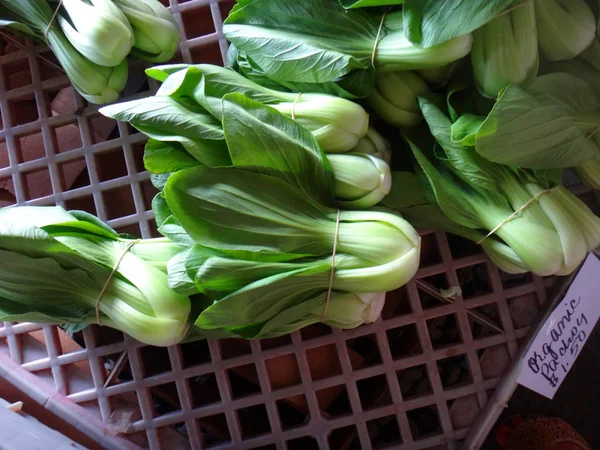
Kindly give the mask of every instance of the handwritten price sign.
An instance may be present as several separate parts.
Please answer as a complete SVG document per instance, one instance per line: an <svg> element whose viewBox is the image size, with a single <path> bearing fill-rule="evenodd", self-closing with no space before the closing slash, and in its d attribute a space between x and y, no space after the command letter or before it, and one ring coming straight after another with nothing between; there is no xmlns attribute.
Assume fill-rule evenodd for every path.
<svg viewBox="0 0 600 450"><path fill-rule="evenodd" d="M524 358L521 371L518 379L518 383L531 389L548 398L552 399L561 383L565 378L594 327L600 315L600 260L591 253L568 290L563 300L556 308L541 328Z"/></svg>

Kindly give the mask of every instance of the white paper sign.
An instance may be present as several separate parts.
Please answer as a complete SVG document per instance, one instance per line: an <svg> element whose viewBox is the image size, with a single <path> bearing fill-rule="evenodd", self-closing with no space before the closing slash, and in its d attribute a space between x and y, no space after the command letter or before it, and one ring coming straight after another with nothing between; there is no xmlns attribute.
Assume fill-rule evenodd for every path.
<svg viewBox="0 0 600 450"><path fill-rule="evenodd" d="M523 361L519 376L518 383L529 388L548 398L552 399L561 384L572 366L594 327L600 315L600 260L594 255L590 254L568 290L564 298L546 321L536 336Z"/></svg>

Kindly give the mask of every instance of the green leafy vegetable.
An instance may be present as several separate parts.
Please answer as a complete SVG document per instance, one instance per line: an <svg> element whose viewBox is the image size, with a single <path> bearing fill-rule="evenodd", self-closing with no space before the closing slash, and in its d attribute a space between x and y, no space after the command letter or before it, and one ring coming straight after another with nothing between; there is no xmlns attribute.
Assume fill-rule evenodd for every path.
<svg viewBox="0 0 600 450"><path fill-rule="evenodd" d="M510 272L532 271L539 274L569 274L584 259L587 252L600 244L600 220L575 197L562 187L556 185L556 174L512 169L483 159L470 147L464 147L451 140L451 122L437 105L437 99L419 98L421 107L431 133L444 153L443 159L422 151L429 146L427 138L413 132L406 135L416 161L416 174L394 174L391 194L382 203L387 206L396 208L412 222L421 226L443 229L479 243L499 267Z"/></svg>
<svg viewBox="0 0 600 450"><path fill-rule="evenodd" d="M229 40L268 76L277 81L328 83L336 80L356 70L365 70L374 66L378 70L393 71L431 68L445 65L466 55L471 49L471 35L461 36L428 49L420 49L413 46L404 36L402 12L398 11L382 16L381 12L359 9L346 11L336 2L325 0L311 0L300 2L289 0L256 0L237 4L225 22L224 33Z"/></svg>
<svg viewBox="0 0 600 450"><path fill-rule="evenodd" d="M0 209L0 253L5 261L0 276L0 320L39 321L37 322L83 324L96 323L96 302L98 302L101 323L123 331L148 344L165 346L177 343L187 332L190 300L167 287L166 262L183 249L163 239L150 240L138 242L125 239L87 213L79 212L68 213L57 207L21 207ZM116 275L109 279L111 271L118 264Z"/></svg>
<svg viewBox="0 0 600 450"><path fill-rule="evenodd" d="M95 64L80 54L73 46L61 31L57 21L52 21L53 10L45 0L4 0L0 5L0 12L4 20L0 25L7 26L12 30L23 32L28 36L36 38L41 41L47 41L74 86L85 99L93 103L103 104L115 101L126 84L128 71L127 61L123 60L114 67L106 67Z"/></svg>
<svg viewBox="0 0 600 450"><path fill-rule="evenodd" d="M148 70L148 74L163 83L157 96L191 97L202 107L218 119L222 120L222 98L229 93L241 93L255 100L270 106L285 115L292 118L312 132L323 150L328 153L333 152L345 152L351 150L366 133L368 125L368 115L361 106L348 100L324 94L282 92L263 87L249 80L229 69L210 65L176 65L158 67Z"/></svg>
<svg viewBox="0 0 600 450"><path fill-rule="evenodd" d="M235 336L250 338L276 336L322 320L327 296L334 244L337 239L337 247L331 297L325 322L336 326L351 327L374 320L381 308L382 297L371 293L385 291L406 283L414 273L418 264L420 239L412 227L397 215L379 211L336 211L331 205L335 188L329 166L310 133L291 120L280 115L276 118L271 117L268 108L237 93L225 95L222 111L226 137L234 163L233 168L212 168L200 166L178 171L169 177L162 195L167 204L157 201L161 218L177 221L195 245L171 260L169 267L170 286L186 296L195 292L211 299L196 321L200 334L220 337ZM334 155L333 171L341 158L360 158L380 168L385 162L369 155ZM286 133L280 132L291 126L298 130ZM354 306L350 309L343 308L344 302Z"/></svg>
<svg viewBox="0 0 600 450"><path fill-rule="evenodd" d="M63 0L62 5L68 17L58 16L59 23L68 40L85 57L98 65L110 67L118 66L126 58L134 44L134 35L130 23L118 7L111 0L92 0L89 4L82 0Z"/></svg>

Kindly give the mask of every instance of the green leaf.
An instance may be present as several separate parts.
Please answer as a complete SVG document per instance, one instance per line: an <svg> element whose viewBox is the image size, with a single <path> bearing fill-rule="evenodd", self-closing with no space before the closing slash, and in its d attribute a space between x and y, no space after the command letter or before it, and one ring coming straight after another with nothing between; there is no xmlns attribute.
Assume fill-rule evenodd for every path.
<svg viewBox="0 0 600 450"><path fill-rule="evenodd" d="M150 173L150 179L152 184L157 190L162 192L171 174L170 173L162 174L154 174Z"/></svg>
<svg viewBox="0 0 600 450"><path fill-rule="evenodd" d="M291 101L295 94L277 92L262 86L229 69L216 66L203 64L194 66L195 69L202 73L204 82L203 88L203 92L194 96L197 101L217 118L221 119L223 114L222 109L222 98L230 93L239 93L256 101L266 104L278 103L284 100Z"/></svg>
<svg viewBox="0 0 600 450"><path fill-rule="evenodd" d="M156 221L157 227L161 227L162 225L172 214L164 197L161 192L155 195L152 201L152 210Z"/></svg>
<svg viewBox="0 0 600 450"><path fill-rule="evenodd" d="M240 94L236 93L226 95L223 100L224 117L223 122L227 144L234 166L251 170L280 178L309 197L327 205L336 205L333 193L333 172L330 164L311 133L305 128L273 109Z"/></svg>
<svg viewBox="0 0 600 450"><path fill-rule="evenodd" d="M219 122L202 108L190 102L165 96L155 96L132 101L110 105L101 109L101 113L108 117L127 122L137 129L151 138L163 142L179 142L191 156L204 164L211 166L227 166L231 164L227 152L223 131Z"/></svg>
<svg viewBox="0 0 600 450"><path fill-rule="evenodd" d="M398 5L402 4L405 0L339 0L341 5L345 8L350 9L354 8L369 7L377 6L394 5Z"/></svg>
<svg viewBox="0 0 600 450"><path fill-rule="evenodd" d="M174 216L169 216L161 225L158 229L160 233L174 243L189 247L195 244L194 240L190 237L186 231L177 220Z"/></svg>
<svg viewBox="0 0 600 450"><path fill-rule="evenodd" d="M403 5L405 32L407 37L413 44L426 48L448 41L455 37L469 33L489 22L513 4L514 0L488 0L474 4L472 0L405 0Z"/></svg>
<svg viewBox="0 0 600 450"><path fill-rule="evenodd" d="M346 75L328 82L317 83L293 81L274 78L268 75L243 52L239 52L238 61L240 72L247 78L265 87L280 91L322 93L336 96L342 98L350 99L365 98L371 93L374 83L376 75L376 71L372 66L365 69L357 69Z"/></svg>
<svg viewBox="0 0 600 450"><path fill-rule="evenodd" d="M92 296L90 291L96 288L96 281L81 269L67 269L60 266L53 258L35 258L18 253L0 250L0 256L3 261L2 270L0 274L0 320L13 320L47 322L60 324L65 322L78 323L95 320L95 307L85 298Z"/></svg>
<svg viewBox="0 0 600 450"><path fill-rule="evenodd" d="M218 66L204 64L182 67L182 65L166 66L154 68L146 71L162 79L164 74L168 74L157 94L175 97L189 96L193 98L207 111L220 120L222 116L222 98L229 93L238 92L257 101L267 104L279 102L283 99L293 102L294 94L280 93L266 88L250 80L230 69Z"/></svg>
<svg viewBox="0 0 600 450"><path fill-rule="evenodd" d="M581 56L575 58L570 60L553 62L546 66L546 73L559 72L563 72L580 78L591 86L598 95L600 95L600 42L599 44L598 55L599 61L597 65L593 63Z"/></svg>
<svg viewBox="0 0 600 450"><path fill-rule="evenodd" d="M194 242L174 216L169 206L162 193L158 193L153 199L152 204L152 211L153 211L159 232L164 236L170 239L172 242L189 247L195 244Z"/></svg>
<svg viewBox="0 0 600 450"><path fill-rule="evenodd" d="M564 170L562 169L533 169L532 172L534 177L540 185L547 189L557 186L561 184Z"/></svg>
<svg viewBox="0 0 600 450"><path fill-rule="evenodd" d="M600 149L594 139L589 139L589 135L600 126L600 99L598 94L592 87L576 76L564 73L554 73L539 77L530 83L525 85L508 87L500 96L494 108L477 133L476 148L478 153L489 160L515 166L540 169L572 167L599 156Z"/></svg>
<svg viewBox="0 0 600 450"><path fill-rule="evenodd" d="M195 242L208 247L248 253L257 253L270 260L276 260L283 255L292 254L296 256L326 253L330 251L327 243L320 243L313 232L333 210L320 207L279 178L237 169L226 168L214 169L199 166L172 174L164 191L168 205L177 219Z"/></svg>
<svg viewBox="0 0 600 450"><path fill-rule="evenodd" d="M112 237L117 238L119 237L118 233L95 216L84 211L72 210L68 213L79 221L83 221L92 224L96 227L102 229L107 237Z"/></svg>
<svg viewBox="0 0 600 450"><path fill-rule="evenodd" d="M222 298L227 295L261 279L282 273L300 270L315 273L329 272L331 268L331 257L321 261L301 263L270 261L251 261L218 256L214 250L196 246L188 254L186 262L186 268L194 277L198 290L212 298Z"/></svg>
<svg viewBox="0 0 600 450"><path fill-rule="evenodd" d="M392 172L392 188L389 194L382 200L381 204L387 207L402 211L406 208L418 205L427 205L431 203L426 192L426 188L422 185L422 181L418 175L410 172Z"/></svg>
<svg viewBox="0 0 600 450"><path fill-rule="evenodd" d="M224 34L239 50L246 52L258 66L271 76L278 80L292 80L296 82L322 83L331 81L339 78L355 69L367 69L371 63L371 56L381 16L358 10L345 11L337 2L328 0L285 1L274 0L259 1L238 3L231 12L224 25Z"/></svg>
<svg viewBox="0 0 600 450"><path fill-rule="evenodd" d="M480 115L488 116L496 101L482 96L476 87L471 65L464 64L452 79L449 84L447 90L447 106L452 122L456 122L460 116L467 114Z"/></svg>
<svg viewBox="0 0 600 450"><path fill-rule="evenodd" d="M5 28L12 32L23 35L30 38L41 39L42 35L34 30L26 24L19 22L10 20L0 19L0 28Z"/></svg>
<svg viewBox="0 0 600 450"><path fill-rule="evenodd" d="M451 141L466 147L471 147L475 146L476 138L476 134L487 117L470 114L466 114L459 117L451 127Z"/></svg>
<svg viewBox="0 0 600 450"><path fill-rule="evenodd" d="M435 103L428 98L424 97L419 97L419 103L425 119L430 129L431 133L442 148L451 165L454 172L460 177L476 188L486 190L490 193L495 193L498 188L495 175L498 170L495 165L482 158L475 152L473 148L466 148L454 142L451 137L451 128L452 124L449 118L437 107Z"/></svg>
<svg viewBox="0 0 600 450"><path fill-rule="evenodd" d="M192 167L201 164L186 151L175 142L162 142L154 139L150 139L145 146L144 159L144 166L149 172L157 174L165 174Z"/></svg>
<svg viewBox="0 0 600 450"><path fill-rule="evenodd" d="M28 35L30 30L34 30L40 39L43 39L43 34L51 20L53 14L53 10L46 0L30 0L26 1L16 0L3 0L0 6L1 10L0 13L5 18L17 19L22 25L17 25L11 20L5 20L5 23L11 28L15 28L20 31L25 31ZM51 26L56 29L59 27L56 23Z"/></svg>
<svg viewBox="0 0 600 450"><path fill-rule="evenodd" d="M276 275L260 280L245 287L216 302L201 313L196 322L196 326L205 329L225 327L229 328L246 326L250 324L259 324L267 321L281 312L321 294L327 288L319 287L327 276L326 272L320 276L321 280L315 282L312 275L303 279L302 274L303 270L299 270Z"/></svg>
<svg viewBox="0 0 600 450"><path fill-rule="evenodd" d="M421 151L416 144L407 137L407 141L419 165L425 174L431 185L438 203L442 211L452 220L468 228L480 228L481 224L477 217L478 215L477 211L471 204L469 194L452 181L446 179Z"/></svg>
<svg viewBox="0 0 600 450"><path fill-rule="evenodd" d="M70 249L56 240L41 228L53 224L73 221L74 217L59 207L22 207L18 208L0 208L0 248L37 257L43 257L46 253L59 254L74 254Z"/></svg>

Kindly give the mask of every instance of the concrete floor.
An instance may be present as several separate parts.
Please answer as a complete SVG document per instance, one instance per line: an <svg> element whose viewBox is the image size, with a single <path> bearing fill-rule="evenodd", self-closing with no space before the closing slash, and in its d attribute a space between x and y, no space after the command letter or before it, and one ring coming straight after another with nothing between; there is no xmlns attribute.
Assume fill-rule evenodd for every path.
<svg viewBox="0 0 600 450"><path fill-rule="evenodd" d="M600 415L598 410L600 405L600 326L597 324L593 333L589 338L572 369L552 400L546 398L520 385L513 395L506 409L499 419L498 424L502 423L507 417L518 415L540 415L556 417L563 419L584 436L592 449L600 449ZM482 449L485 450L495 450L499 449L492 430Z"/></svg>

